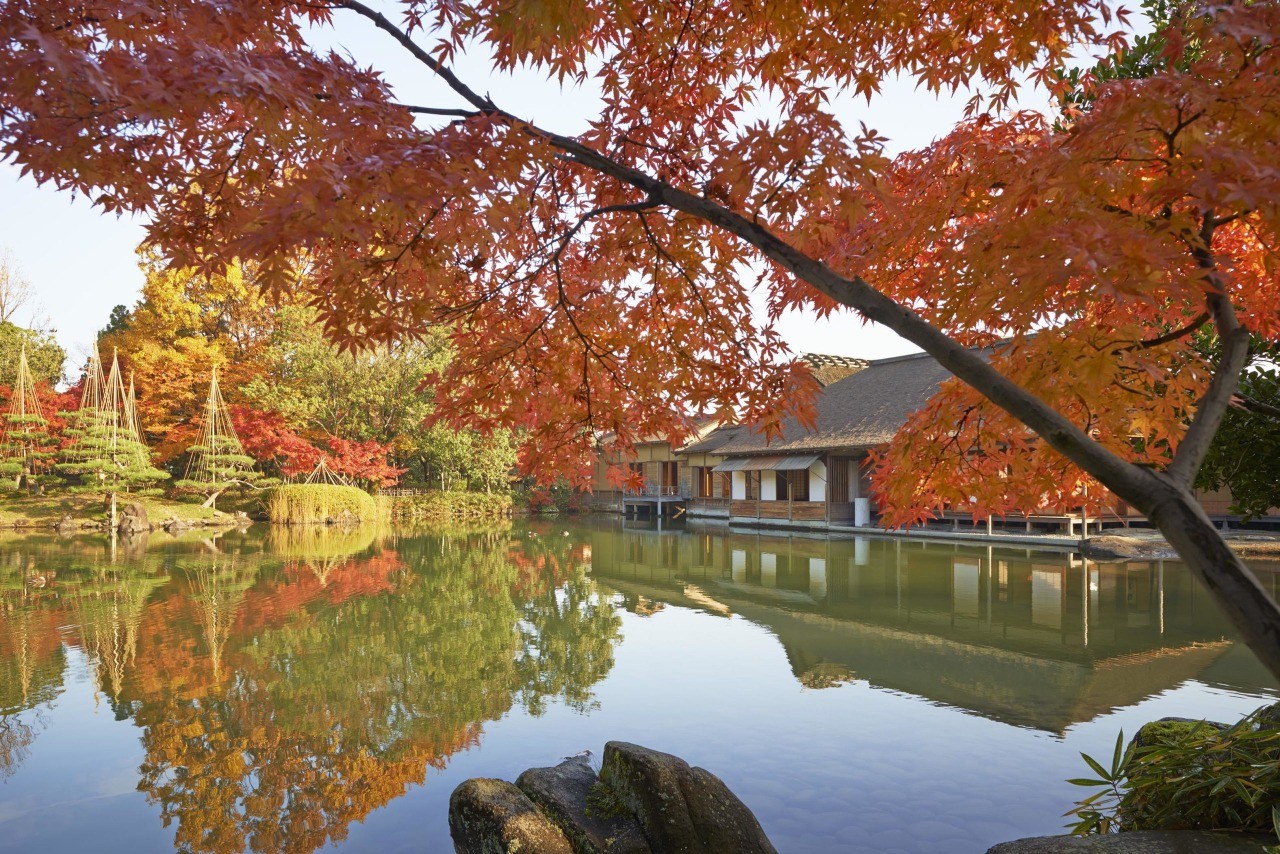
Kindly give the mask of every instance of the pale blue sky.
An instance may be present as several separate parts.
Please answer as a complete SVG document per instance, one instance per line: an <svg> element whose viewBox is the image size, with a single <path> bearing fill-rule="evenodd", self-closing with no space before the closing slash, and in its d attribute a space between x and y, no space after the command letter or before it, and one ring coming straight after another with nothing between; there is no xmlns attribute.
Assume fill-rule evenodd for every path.
<svg viewBox="0 0 1280 854"><path fill-rule="evenodd" d="M136 301L142 282L134 250L144 235L140 221L101 214L82 198L76 199L49 186L39 187L11 164L0 164L0 251L8 249L31 282L38 301L34 313L52 325L74 364L82 360L97 330L105 326L111 307ZM840 104L840 113L853 129L862 120L889 138L893 152L922 147L951 128L962 115L966 95L943 99L915 89L912 82L893 82L870 104L850 98ZM574 132L584 127L597 100L595 91L566 90L531 73L494 76L480 57L463 57L456 70L473 88L490 92L499 104L556 131ZM383 70L403 102L441 106L458 104L458 100L389 39L354 16L338 14L338 32L317 33L316 45L331 45ZM782 319L780 326L785 340L798 352L823 352L875 358L902 354L916 349L886 330L864 325L847 313L822 323L800 312ZM1023 101L1026 106L1042 107L1045 96L1033 93Z"/></svg>

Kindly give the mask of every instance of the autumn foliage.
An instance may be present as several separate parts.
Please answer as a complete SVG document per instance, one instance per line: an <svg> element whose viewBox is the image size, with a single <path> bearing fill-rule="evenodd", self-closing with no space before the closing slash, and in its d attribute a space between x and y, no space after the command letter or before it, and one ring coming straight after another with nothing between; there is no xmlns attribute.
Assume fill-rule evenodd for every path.
<svg viewBox="0 0 1280 854"><path fill-rule="evenodd" d="M1096 501L1102 485L1146 514L1204 579L1250 643L1280 674L1280 611L1216 534L1189 492L1248 358L1250 336L1279 334L1280 120L1280 6L1273 2L1176 6L1160 32L1162 48L1141 75L1062 74L1072 60L1124 59L1128 14L1106 1L971 0L744 4L584 0L578 3L401 2L387 16L357 0L319 6L282 2L11 0L0 10L0 150L37 179L88 194L106 211L143 214L150 244L176 268L220 276L247 258L267 294L307 302L333 338L350 347L449 328L454 354L438 385L437 420L527 431L522 461L548 481L559 471L584 479L594 436L609 432L623 453L641 436L680 434L692 412L769 425L807 412L806 382L773 325L784 310L853 311L920 346L958 377L896 439L877 471L893 522L913 521L949 503L982 512ZM970 91L969 118L932 146L894 158L854 104L898 75L935 92ZM464 52L500 71L595 87L600 97L578 134L532 122L524 105L454 73ZM358 28L382 37L440 88L420 104L350 54L314 48L317 37ZM1048 116L1016 111L1015 96L1029 82L1063 99ZM1204 356L1189 340L1200 327L1217 335L1216 355ZM752 307L753 288L768 308L762 319Z"/></svg>

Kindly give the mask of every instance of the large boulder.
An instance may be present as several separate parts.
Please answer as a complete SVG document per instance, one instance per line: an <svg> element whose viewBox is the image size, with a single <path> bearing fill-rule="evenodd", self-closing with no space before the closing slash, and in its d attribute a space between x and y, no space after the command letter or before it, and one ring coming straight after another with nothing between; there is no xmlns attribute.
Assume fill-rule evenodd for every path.
<svg viewBox="0 0 1280 854"><path fill-rule="evenodd" d="M132 502L125 505L119 510L117 528L119 532L127 534L135 534L150 531L151 527L145 507L141 504L136 502Z"/></svg>
<svg viewBox="0 0 1280 854"><path fill-rule="evenodd" d="M624 742L608 742L604 751L601 778L621 804L636 816L650 846L656 851L686 854L716 854L729 851L747 854L754 852L777 853L750 809L717 777L704 769L693 767L679 757Z"/></svg>
<svg viewBox="0 0 1280 854"><path fill-rule="evenodd" d="M1263 854L1275 839L1264 835L1203 831L1136 831L1116 834L1081 836L1054 836L1029 838L999 844L987 850L987 854Z"/></svg>
<svg viewBox="0 0 1280 854"><path fill-rule="evenodd" d="M573 848L559 828L543 815L529 798L513 784L498 779L476 778L465 781L455 789L450 798L449 823L452 839L459 854L573 854Z"/></svg>
<svg viewBox="0 0 1280 854"><path fill-rule="evenodd" d="M556 766L528 769L517 778L516 785L562 830L577 854L648 854L651 850L636 819L613 796L596 775L586 756L570 757Z"/></svg>
<svg viewBox="0 0 1280 854"><path fill-rule="evenodd" d="M56 531L60 537L69 537L75 535L79 529L79 525L73 517L69 514L64 514L56 526Z"/></svg>

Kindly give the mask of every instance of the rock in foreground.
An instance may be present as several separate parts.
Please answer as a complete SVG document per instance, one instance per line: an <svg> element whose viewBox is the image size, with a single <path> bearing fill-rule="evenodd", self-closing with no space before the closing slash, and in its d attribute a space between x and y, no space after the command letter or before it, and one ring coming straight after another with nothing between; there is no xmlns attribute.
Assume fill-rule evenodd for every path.
<svg viewBox="0 0 1280 854"><path fill-rule="evenodd" d="M611 799L585 756L575 756L556 766L526 770L517 779L516 784L564 833L578 854L595 854L602 851L611 854L647 854L650 850L636 818L627 811L615 808L616 800Z"/></svg>
<svg viewBox="0 0 1280 854"><path fill-rule="evenodd" d="M502 780L479 778L465 781L455 789L450 798L449 823L456 850L465 854L560 854L572 854L573 850L563 833L543 815L521 790L512 784Z"/></svg>
<svg viewBox="0 0 1280 854"><path fill-rule="evenodd" d="M673 755L622 742L607 743L601 777L595 774L585 756L573 757L554 767L530 769L519 776L516 786L497 780L479 779L466 781L455 790L450 801L450 828L456 850L462 854L571 851L575 854L645 854L649 852L777 854L754 815L716 776Z"/></svg>
<svg viewBox="0 0 1280 854"><path fill-rule="evenodd" d="M693 767L679 757L623 742L609 742L605 747L601 780L638 819L653 851L687 852L693 854L724 852L776 852L753 814L719 778L704 769Z"/></svg>

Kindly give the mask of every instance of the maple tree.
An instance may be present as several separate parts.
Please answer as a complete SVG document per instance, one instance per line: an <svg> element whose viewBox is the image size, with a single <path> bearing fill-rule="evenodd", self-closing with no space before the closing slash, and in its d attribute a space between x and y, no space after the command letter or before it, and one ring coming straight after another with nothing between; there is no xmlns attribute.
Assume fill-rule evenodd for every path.
<svg viewBox="0 0 1280 854"><path fill-rule="evenodd" d="M274 411L261 411L245 405L233 405L228 408L232 424L247 454L281 477L293 478L309 474L324 457L324 452L288 426L283 415Z"/></svg>
<svg viewBox="0 0 1280 854"><path fill-rule="evenodd" d="M406 469L394 467L390 461L391 448L374 440L357 441L331 437L328 441L332 454L326 458L327 467L334 473L367 489L373 490L394 484Z"/></svg>
<svg viewBox="0 0 1280 854"><path fill-rule="evenodd" d="M772 326L783 310L853 311L921 347L957 377L901 432L877 470L893 523L916 521L950 503L987 515L1016 507L1100 505L1110 491L1148 515L1203 581L1261 659L1280 675L1280 612L1197 506L1190 489L1234 392L1252 333L1274 339L1280 332L1276 253L1280 154L1278 4L1234 3L1178 16L1150 75L1061 77L1073 54L1122 50L1124 16L1104 0L1043 4L1027 0L774 4L655 2L403 2L395 20L357 0L318 4L129 0L10 0L0 11L0 149L38 180L89 194L103 210L147 215L149 243L175 266L221 275L239 258L253 259L262 287L308 300L332 338L347 345L400 340L446 324L455 354L439 384L436 417L452 424L526 430L521 462L547 478L566 470L585 480L593 433L611 432L623 451L639 437L686 430L683 412L716 410L772 429L789 415L807 416L809 385ZM875 130L846 127L835 106L901 74L932 90L973 89L970 118L934 145L890 161ZM601 105L584 132L571 136L522 118L521 107L469 85L452 68L463 51L487 53L495 70L598 85ZM375 70L309 43L319 32L362 25L379 30L449 93L436 104L404 104ZM1007 110L1022 83L1088 90L1088 103L1051 116ZM1187 340L1201 326L1216 330L1219 358L1207 361ZM753 284L765 293L770 317L757 321L749 302Z"/></svg>

